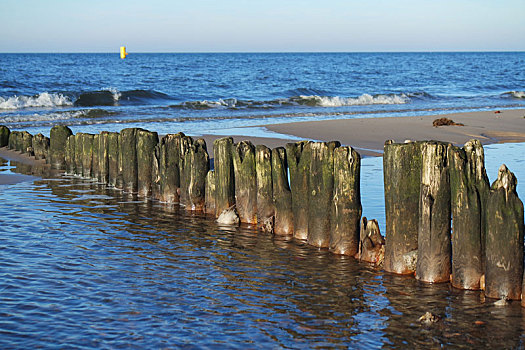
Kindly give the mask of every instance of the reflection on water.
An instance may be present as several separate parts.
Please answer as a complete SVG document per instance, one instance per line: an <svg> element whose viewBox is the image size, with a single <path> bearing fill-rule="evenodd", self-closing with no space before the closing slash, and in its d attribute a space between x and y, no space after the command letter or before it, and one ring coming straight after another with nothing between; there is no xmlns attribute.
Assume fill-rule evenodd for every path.
<svg viewBox="0 0 525 350"><path fill-rule="evenodd" d="M245 228L222 228L205 216L163 206L155 202L141 200L92 182L67 177L1 186L0 217L0 347L51 347L60 344L64 347L110 348L123 347L143 348L228 346L240 348L271 347L311 348L318 347L385 348L473 347L524 347L525 313L516 301L505 307L496 307L478 292L454 290L448 285L425 285L409 277L389 275L349 258L335 256L294 240L283 240ZM382 176L380 163L364 164L363 181L370 181L370 190L362 190L364 205L376 218L382 208L382 185L371 179ZM437 314L443 320L431 326L421 326L417 319L427 311ZM2 162L0 167L7 171L22 171L18 164Z"/></svg>

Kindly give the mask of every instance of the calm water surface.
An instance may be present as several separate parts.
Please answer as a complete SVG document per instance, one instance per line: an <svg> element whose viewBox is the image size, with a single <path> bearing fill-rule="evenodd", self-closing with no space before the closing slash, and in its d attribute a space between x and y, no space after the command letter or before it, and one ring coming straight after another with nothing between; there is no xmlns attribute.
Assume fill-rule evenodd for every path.
<svg viewBox="0 0 525 350"><path fill-rule="evenodd" d="M478 292L454 290L448 284L425 285L412 278L391 275L349 258L335 256L293 240L289 241L258 233L249 227L232 228L219 226L209 218L149 201L140 200L93 182L71 177L60 177L0 186L0 348L7 348L292 348L338 347L343 348L502 348L525 347L525 312L516 301L505 307L497 307ZM365 215L377 218L384 224L381 158L363 159L362 197ZM523 144L491 145L486 148L488 172L492 182L500 161L505 161L520 179L525 179L525 168L522 164ZM0 171L4 173L38 171L13 162L1 161ZM420 326L418 317L430 310L443 319L433 326Z"/></svg>

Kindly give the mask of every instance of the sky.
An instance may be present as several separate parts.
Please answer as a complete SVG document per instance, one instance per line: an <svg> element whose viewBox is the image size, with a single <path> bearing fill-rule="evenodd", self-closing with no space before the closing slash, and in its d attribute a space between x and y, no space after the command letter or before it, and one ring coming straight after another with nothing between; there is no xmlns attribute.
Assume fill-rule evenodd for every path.
<svg viewBox="0 0 525 350"><path fill-rule="evenodd" d="M126 45L129 52L305 52L438 51L525 51L525 0L377 0L373 1L335 0L147 0L0 0L0 52L116 52L121 45Z"/></svg>

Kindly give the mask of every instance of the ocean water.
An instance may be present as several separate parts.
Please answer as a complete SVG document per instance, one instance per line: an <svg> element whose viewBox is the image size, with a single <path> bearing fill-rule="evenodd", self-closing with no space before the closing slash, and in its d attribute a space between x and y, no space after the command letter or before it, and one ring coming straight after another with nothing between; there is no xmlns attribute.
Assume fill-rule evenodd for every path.
<svg viewBox="0 0 525 350"><path fill-rule="evenodd" d="M183 131L188 134L219 133L225 129L293 121L364 117L434 114L463 111L525 107L525 52L483 53L271 53L131 54L123 61L116 52L104 54L0 54L0 122L14 129L47 134L53 124L68 124L77 132L118 131L125 127L141 127L162 133Z"/></svg>

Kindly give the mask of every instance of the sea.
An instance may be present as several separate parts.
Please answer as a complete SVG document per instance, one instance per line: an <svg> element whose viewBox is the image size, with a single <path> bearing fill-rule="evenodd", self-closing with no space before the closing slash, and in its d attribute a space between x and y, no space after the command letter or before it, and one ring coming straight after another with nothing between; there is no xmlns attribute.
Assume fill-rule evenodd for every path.
<svg viewBox="0 0 525 350"><path fill-rule="evenodd" d="M525 348L525 309L516 301L500 307L477 291L462 291L445 284L423 284L408 276L390 275L370 265L308 246L305 242L263 234L244 224L239 227L220 226L210 217L121 192L95 181L74 176L51 176L41 168L0 158L0 174L28 174L21 183L0 185L0 349L54 348L81 349L155 349L350 348L354 349L478 348ZM119 131L127 127L141 127L164 134L182 131L190 135L212 134L228 135L243 126L243 132L255 136L288 137L268 132L262 125L294 121L406 116L525 107L525 52L445 53L289 53L131 54L122 61L117 52L104 54L0 54L0 123L14 129L49 135L51 126L64 123L75 132ZM364 216L378 221L383 234L385 230L382 157L362 158L361 193ZM525 198L524 143L485 145L486 168L491 182L503 162L517 175L519 198ZM427 310L440 317L437 323L426 325L418 320Z"/></svg>

